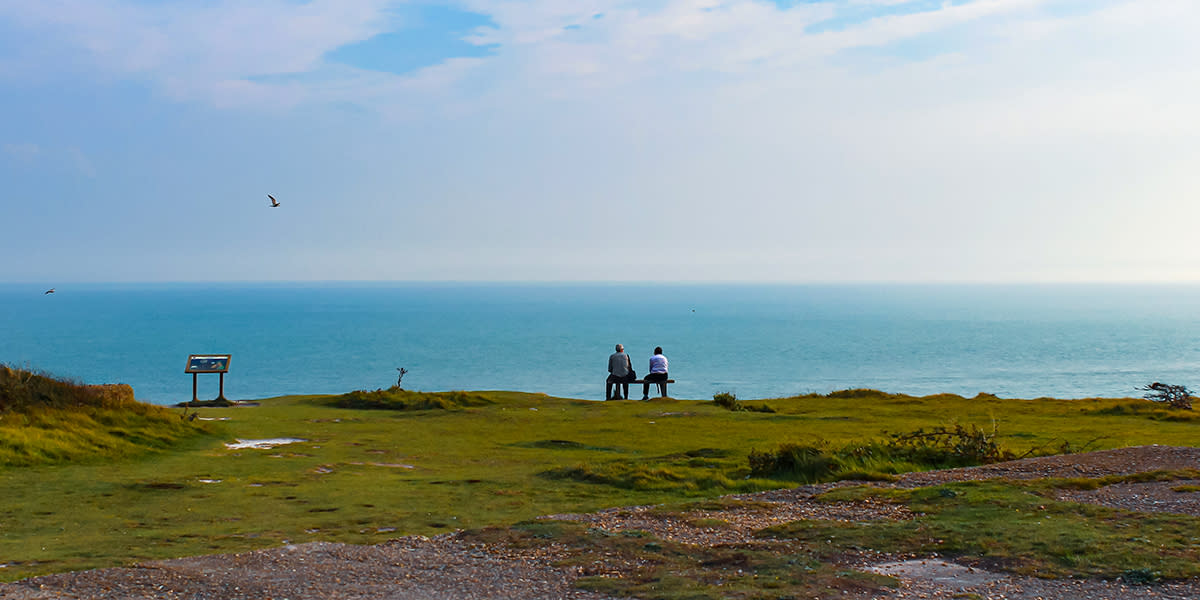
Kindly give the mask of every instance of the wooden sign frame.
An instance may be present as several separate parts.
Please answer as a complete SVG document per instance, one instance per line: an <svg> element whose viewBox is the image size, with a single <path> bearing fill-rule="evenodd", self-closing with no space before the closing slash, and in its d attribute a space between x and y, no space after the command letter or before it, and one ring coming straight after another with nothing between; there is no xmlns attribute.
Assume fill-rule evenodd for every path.
<svg viewBox="0 0 1200 600"><path fill-rule="evenodd" d="M198 402L197 393L197 376L201 373L216 373L220 375L219 394L217 401L229 401L224 397L223 388L224 374L228 372L232 356L228 354L191 354L188 358L184 371L193 375L193 397L192 402Z"/></svg>

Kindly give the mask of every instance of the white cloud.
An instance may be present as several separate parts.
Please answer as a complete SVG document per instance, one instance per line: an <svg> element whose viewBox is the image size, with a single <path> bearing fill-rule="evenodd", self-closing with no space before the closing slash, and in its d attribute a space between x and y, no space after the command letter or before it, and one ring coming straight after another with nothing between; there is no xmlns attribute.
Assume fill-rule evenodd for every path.
<svg viewBox="0 0 1200 600"><path fill-rule="evenodd" d="M67 159L78 172L88 177L95 177L97 174L97 170L94 164L91 160L83 151L76 147L70 147L65 150L65 155Z"/></svg>
<svg viewBox="0 0 1200 600"><path fill-rule="evenodd" d="M2 147L4 153L14 158L26 161L36 158L42 151L40 146L36 144L26 143L5 143Z"/></svg>
<svg viewBox="0 0 1200 600"><path fill-rule="evenodd" d="M82 63L102 73L150 80L174 98L209 101L219 106L278 104L272 89L287 93L288 103L356 101L359 90L372 99L380 88L404 94L436 84L448 90L481 70L460 61L407 76L359 71L325 63L323 56L335 49L397 28L398 24L388 9L396 0L316 1L300 4L279 0L248 4L231 0L202 4L148 4L122 0L53 0L30 2L0 0L0 17L50 40L61 67ZM498 79L539 90L544 95L562 97L563 86L604 87L686 73L765 75L819 64L830 56L849 49L880 46L985 19L1029 11L1052 0L977 0L904 15L883 16L830 32L808 33L808 28L836 16L836 2L804 3L785 9L764 0L669 0L653 3L625 0L589 0L585 2L464 0L465 8L488 15L495 26L480 28L467 39L479 45L498 45L497 56L485 60ZM285 83L271 79L281 75L291 75ZM402 95L390 101L412 99Z"/></svg>
<svg viewBox="0 0 1200 600"><path fill-rule="evenodd" d="M44 164L54 165L62 169L89 177L95 177L97 172L94 164L83 151L77 147L55 148L32 143L5 143L0 148L4 154L16 159L24 167L38 166Z"/></svg>
<svg viewBox="0 0 1200 600"><path fill-rule="evenodd" d="M316 73L324 67L322 56L333 50L395 28L388 11L389 0L315 0L301 4L279 0L249 3L226 0L211 3L157 4L137 3L126 0L48 0L40 2L0 2L0 16L22 28L37 31L53 45L53 53L62 62L47 67L70 71L72 65L85 65L89 71L152 80L171 95L184 100L207 99L219 104L245 104L237 99L237 92L245 93L246 101L262 101L261 87L248 83L262 76Z"/></svg>

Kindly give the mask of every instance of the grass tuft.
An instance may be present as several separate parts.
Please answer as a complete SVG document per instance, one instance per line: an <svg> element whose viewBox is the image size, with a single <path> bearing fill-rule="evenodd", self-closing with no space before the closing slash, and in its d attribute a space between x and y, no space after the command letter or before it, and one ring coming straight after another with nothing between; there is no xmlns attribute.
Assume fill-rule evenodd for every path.
<svg viewBox="0 0 1200 600"><path fill-rule="evenodd" d="M135 403L132 389L127 385L87 385L64 378L59 378L45 372L16 368L6 365L0 365L0 413L15 411L19 412L52 408L62 409L87 407L98 408L117 408Z"/></svg>
<svg viewBox="0 0 1200 600"><path fill-rule="evenodd" d="M547 470L540 474L545 478L553 480L563 480L606 485L626 490L647 491L671 491L689 493L701 492L750 491L760 489L758 485L744 481L736 481L718 472L697 473L693 470L654 466L626 461L619 461L600 465L586 464Z"/></svg>
<svg viewBox="0 0 1200 600"><path fill-rule="evenodd" d="M129 386L91 386L31 371L0 365L0 466L28 466L126 458L169 449L184 441L207 433L207 428L202 424L185 421L167 408L135 401Z"/></svg>
<svg viewBox="0 0 1200 600"><path fill-rule="evenodd" d="M441 392L422 392L405 390L395 387L386 390L380 389L372 391L357 390L333 398L329 403L339 408L377 410L411 411L420 410L460 410L467 407L488 405L493 402L480 394L459 391Z"/></svg>
<svg viewBox="0 0 1200 600"><path fill-rule="evenodd" d="M1177 408L1149 401L1130 401L1095 409L1086 413L1101 416L1136 416L1156 421L1171 422L1200 422L1200 413L1189 409Z"/></svg>
<svg viewBox="0 0 1200 600"><path fill-rule="evenodd" d="M975 426L956 425L951 428L939 426L901 434L890 434L886 439L848 444L833 450L827 441L819 441L814 444L785 443L770 451L751 450L748 459L751 476L813 483L840 480L892 480L896 473L918 470L949 468L993 463L1014 459L1016 454L999 446L994 428L991 434Z"/></svg>

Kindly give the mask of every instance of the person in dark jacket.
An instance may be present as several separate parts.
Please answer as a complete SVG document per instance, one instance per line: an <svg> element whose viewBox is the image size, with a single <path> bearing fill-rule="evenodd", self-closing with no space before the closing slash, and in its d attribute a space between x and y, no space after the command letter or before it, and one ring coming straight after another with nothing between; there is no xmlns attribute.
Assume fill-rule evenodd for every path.
<svg viewBox="0 0 1200 600"><path fill-rule="evenodd" d="M631 360L625 352L622 344L616 344L614 353L609 357L608 366L609 375L606 380L606 387L605 400L628 398L629 376L632 371ZM612 394L614 383L617 387L615 398Z"/></svg>

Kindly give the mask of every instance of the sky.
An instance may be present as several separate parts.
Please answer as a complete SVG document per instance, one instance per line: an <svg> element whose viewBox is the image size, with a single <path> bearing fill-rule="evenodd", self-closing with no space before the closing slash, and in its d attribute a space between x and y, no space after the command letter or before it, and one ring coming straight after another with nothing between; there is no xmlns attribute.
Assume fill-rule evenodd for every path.
<svg viewBox="0 0 1200 600"><path fill-rule="evenodd" d="M1200 282L1200 2L1191 0L468 0L435 3L387 0L0 0L0 282L317 281L1098 282Z"/></svg>

